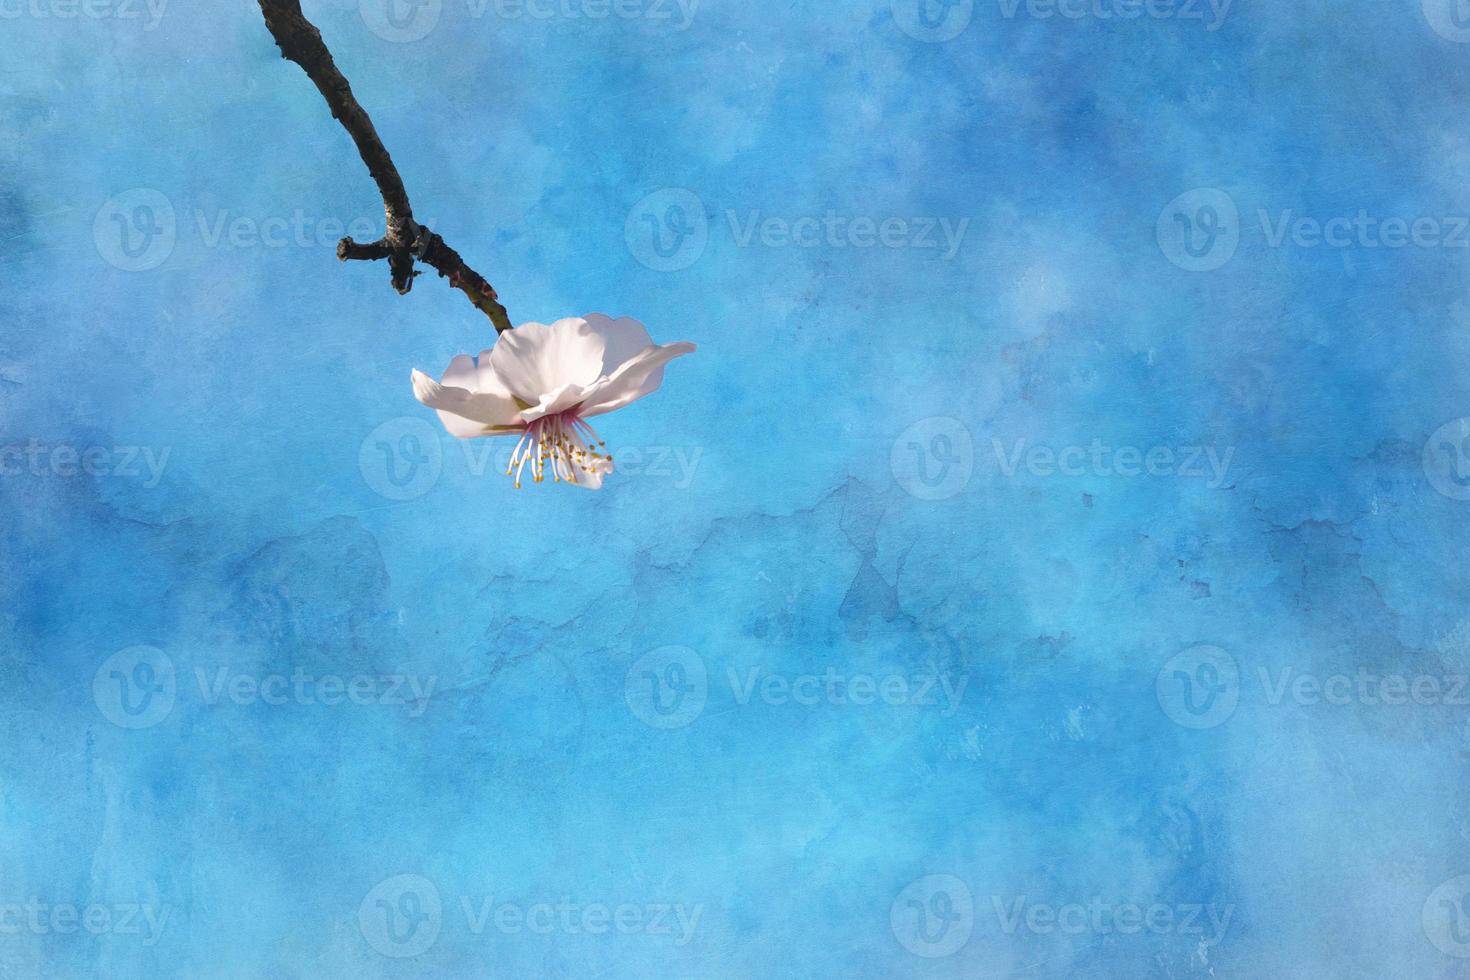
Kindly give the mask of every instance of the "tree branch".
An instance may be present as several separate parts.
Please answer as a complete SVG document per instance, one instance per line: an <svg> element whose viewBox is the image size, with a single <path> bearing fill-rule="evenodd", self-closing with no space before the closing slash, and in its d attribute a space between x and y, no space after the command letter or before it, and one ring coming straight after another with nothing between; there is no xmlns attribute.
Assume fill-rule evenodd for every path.
<svg viewBox="0 0 1470 980"><path fill-rule="evenodd" d="M416 272L415 261L429 265L464 293L476 307L490 319L499 333L512 328L507 313L490 284L464 262L461 256L438 235L415 222L402 180L367 114L353 94L347 80L338 69L317 28L303 16L299 0L258 0L267 26L285 58L298 64L320 91L332 113L349 133L380 192L385 207L386 233L378 242L360 243L345 237L336 246L339 260L388 260L393 287L402 295L410 292Z"/></svg>

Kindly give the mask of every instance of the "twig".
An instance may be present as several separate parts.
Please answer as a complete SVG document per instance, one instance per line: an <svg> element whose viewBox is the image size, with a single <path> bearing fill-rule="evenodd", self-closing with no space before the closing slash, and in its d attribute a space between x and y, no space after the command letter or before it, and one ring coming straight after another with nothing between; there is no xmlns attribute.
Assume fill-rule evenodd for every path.
<svg viewBox="0 0 1470 980"><path fill-rule="evenodd" d="M388 260L393 287L402 295L410 292L416 272L414 262L427 264L465 293L472 303L491 320L499 333L511 329L510 320L494 289L435 233L415 222L402 180L370 119L351 91L348 81L338 69L317 28L303 16L299 0L258 0L267 26L285 58L298 64L321 92L332 113L351 136L380 191L385 208L386 234L377 242L361 243L345 237L336 246L339 260Z"/></svg>

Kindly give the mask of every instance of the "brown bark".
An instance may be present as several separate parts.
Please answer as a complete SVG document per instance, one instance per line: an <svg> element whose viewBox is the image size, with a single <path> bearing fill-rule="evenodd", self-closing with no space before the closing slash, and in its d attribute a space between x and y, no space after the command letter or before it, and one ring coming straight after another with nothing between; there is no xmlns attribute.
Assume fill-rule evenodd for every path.
<svg viewBox="0 0 1470 980"><path fill-rule="evenodd" d="M298 64L318 88L332 113L350 135L381 194L385 209L386 231L382 240L364 244L345 237L336 246L339 260L388 260L393 287L401 294L409 293L416 275L415 262L427 264L464 293L476 307L490 319L499 333L512 328L507 313L490 284L474 270L438 235L414 221L411 206L401 178L365 110L359 104L317 30L302 14L299 0L258 0L267 27L286 58Z"/></svg>

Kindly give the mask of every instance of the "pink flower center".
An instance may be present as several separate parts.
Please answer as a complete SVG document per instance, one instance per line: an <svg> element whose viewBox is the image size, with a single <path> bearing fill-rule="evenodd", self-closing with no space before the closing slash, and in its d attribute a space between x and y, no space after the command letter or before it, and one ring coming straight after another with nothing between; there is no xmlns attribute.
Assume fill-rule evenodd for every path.
<svg viewBox="0 0 1470 980"><path fill-rule="evenodd" d="M578 483L590 475L604 475L612 471L613 460L595 431L579 415L577 409L573 408L556 414L548 415L527 424L524 432L516 446L506 473L515 477L515 488L520 488L522 473L529 465L534 483L543 483L545 472L549 468L556 482Z"/></svg>

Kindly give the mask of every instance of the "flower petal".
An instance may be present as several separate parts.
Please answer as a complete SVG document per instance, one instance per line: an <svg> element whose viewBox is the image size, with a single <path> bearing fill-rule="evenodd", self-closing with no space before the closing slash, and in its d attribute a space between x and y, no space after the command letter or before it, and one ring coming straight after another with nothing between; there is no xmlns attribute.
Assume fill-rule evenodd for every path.
<svg viewBox="0 0 1470 980"><path fill-rule="evenodd" d="M644 325L632 317L611 318L601 313L590 313L585 318L589 326L604 341L603 360L600 377L610 376L623 364L655 343Z"/></svg>
<svg viewBox="0 0 1470 980"><path fill-rule="evenodd" d="M573 486L588 490L600 490L607 475L613 473L613 465L610 461L595 468L591 473L578 469L576 473L577 480L573 481L562 481Z"/></svg>
<svg viewBox="0 0 1470 980"><path fill-rule="evenodd" d="M474 359L466 354L460 354L453 358L440 379L440 383L445 386L463 388L472 392L479 390L478 369Z"/></svg>
<svg viewBox="0 0 1470 980"><path fill-rule="evenodd" d="M422 372L415 370L412 374L415 397L422 403L437 410L441 420L451 434L462 439L518 433L522 428L519 422L519 409L510 397L488 392L473 392L462 387L441 385ZM446 377L464 378L464 366L458 362L471 360L465 355L460 355L451 365Z"/></svg>
<svg viewBox="0 0 1470 980"><path fill-rule="evenodd" d="M581 385L569 384L542 396L541 402L529 409L523 410L520 414L521 421L528 423L547 415L559 413L577 405L584 400L586 390Z"/></svg>
<svg viewBox="0 0 1470 980"><path fill-rule="evenodd" d="M544 395L570 384L588 386L602 375L604 341L583 318L566 318L550 324L528 323L501 334L494 347L490 349L488 361L491 371L508 393L532 406L540 403Z"/></svg>
<svg viewBox="0 0 1470 980"><path fill-rule="evenodd" d="M599 381L589 388L578 413L583 417L590 417L615 410L656 391L662 383L664 365L675 358L695 351L697 346L688 342L679 342L674 344L649 346L624 363L610 376Z"/></svg>

